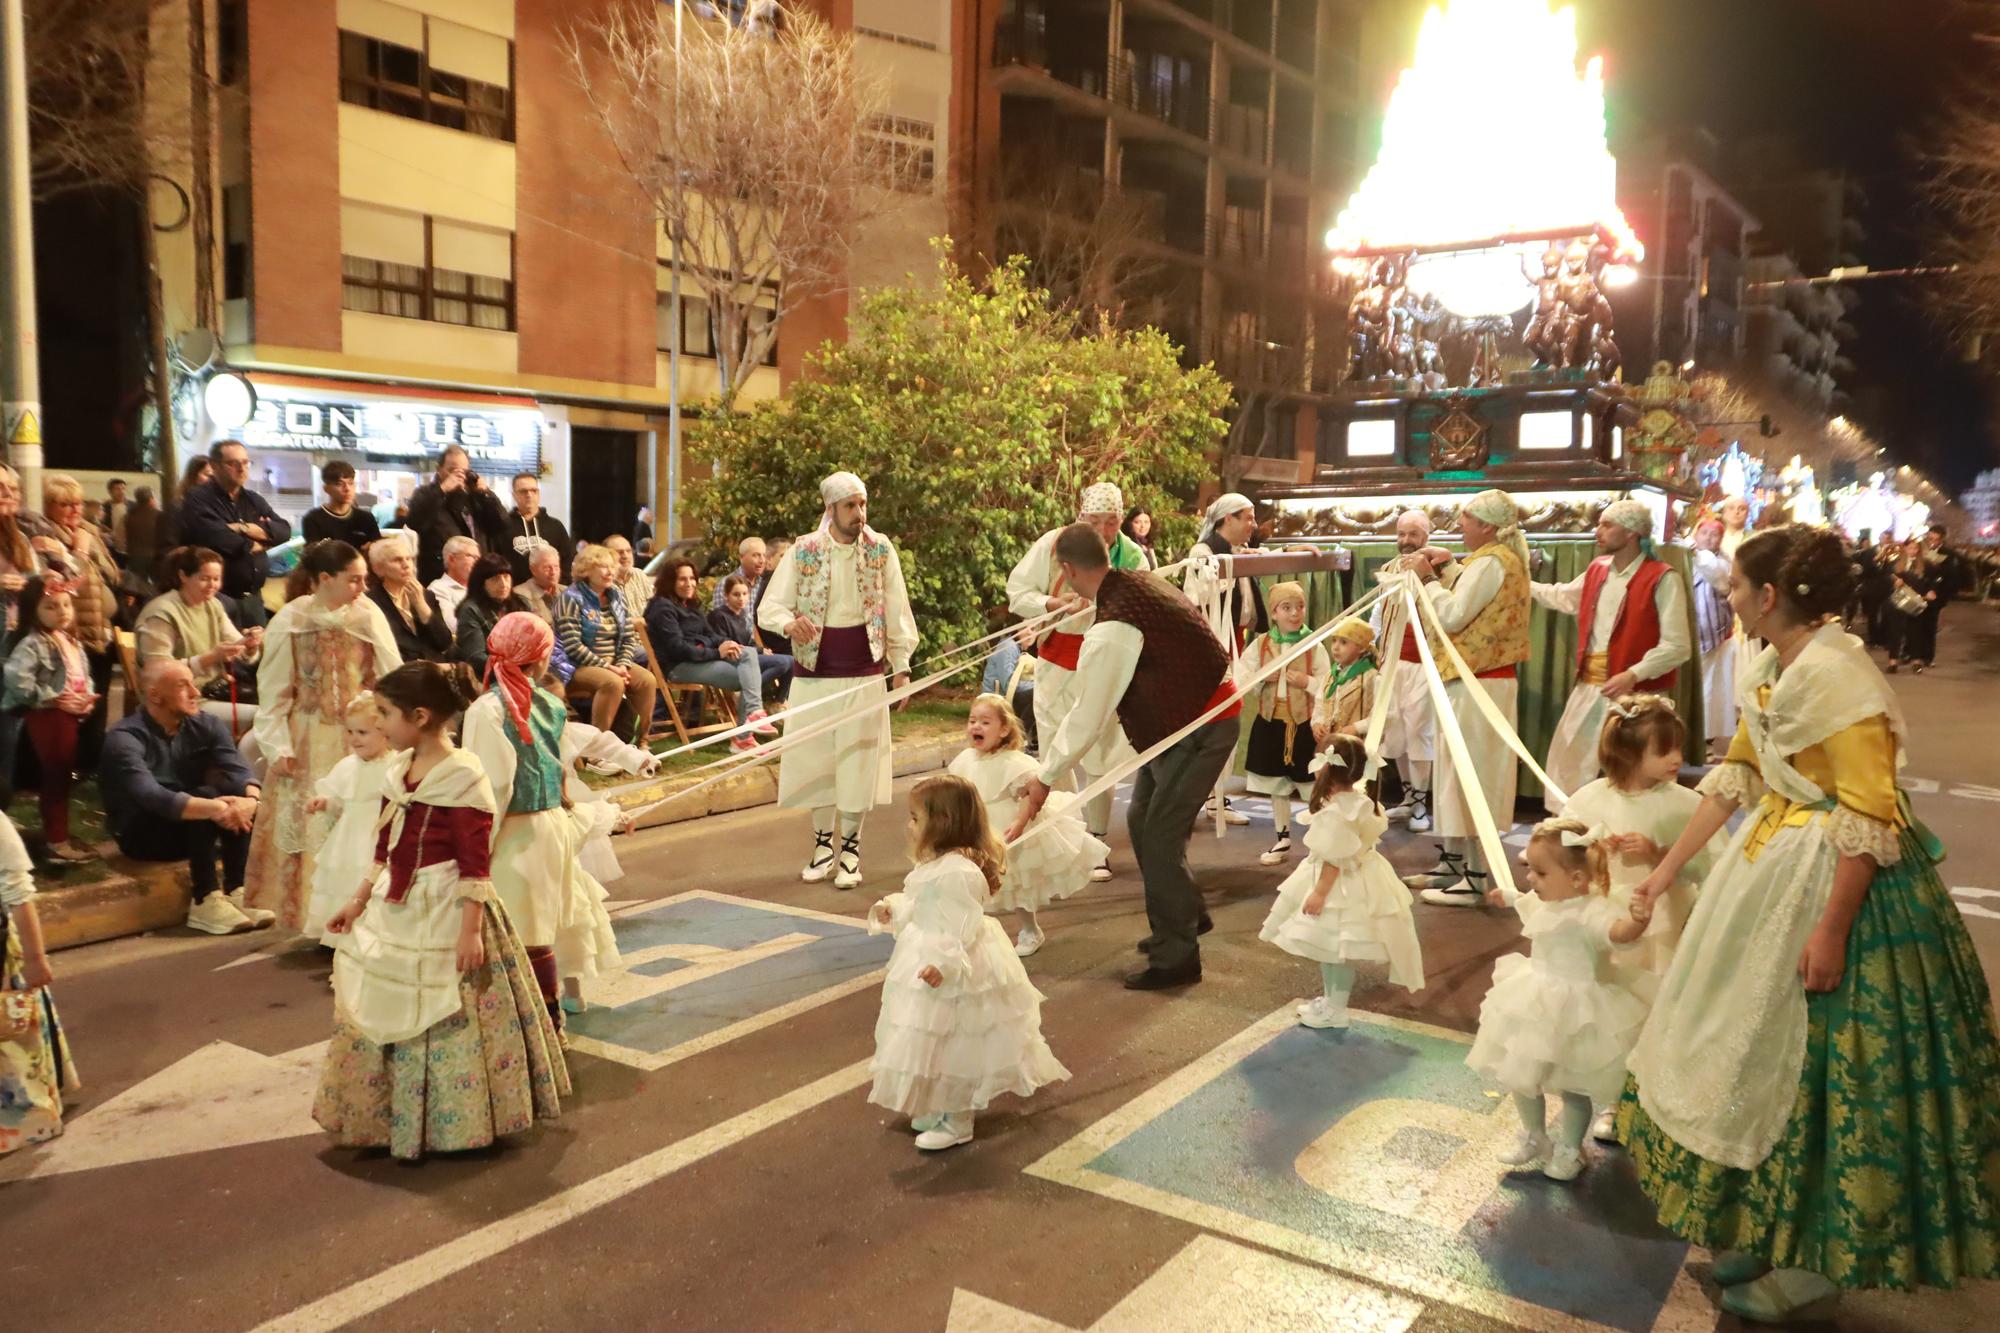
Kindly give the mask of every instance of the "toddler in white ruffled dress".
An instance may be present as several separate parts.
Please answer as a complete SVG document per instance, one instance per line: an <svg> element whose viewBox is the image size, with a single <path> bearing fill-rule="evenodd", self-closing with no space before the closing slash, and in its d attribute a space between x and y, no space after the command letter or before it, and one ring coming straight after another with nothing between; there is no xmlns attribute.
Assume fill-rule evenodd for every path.
<svg viewBox="0 0 2000 1333"><path fill-rule="evenodd" d="M1264 941L1319 964L1324 994L1299 1005L1299 1022L1313 1028L1347 1028L1349 1021L1348 1002L1357 961L1386 962L1391 982L1413 991L1424 986L1423 966L1408 893L1390 863L1375 849L1388 823L1378 804L1358 786L1367 757L1362 740L1350 734L1334 733L1310 763L1315 780L1306 835L1307 858L1285 881L1259 935Z"/></svg>
<svg viewBox="0 0 2000 1333"><path fill-rule="evenodd" d="M1481 1008L1478 1032L1466 1061L1469 1067L1513 1097L1524 1127L1520 1139L1500 1160L1513 1167L1541 1166L1547 1178L1573 1181L1582 1172L1581 1144L1591 1124L1593 1104L1614 1102L1626 1079L1626 1061L1648 1013L1644 1003L1609 978L1611 950L1639 939L1651 915L1648 906L1637 902L1623 911L1610 900L1605 831L1565 817L1536 825L1523 858L1532 895L1489 890L1490 905L1512 905L1520 916L1533 953L1501 958ZM1555 1139L1548 1132L1545 1095L1561 1097L1561 1112Z"/></svg>

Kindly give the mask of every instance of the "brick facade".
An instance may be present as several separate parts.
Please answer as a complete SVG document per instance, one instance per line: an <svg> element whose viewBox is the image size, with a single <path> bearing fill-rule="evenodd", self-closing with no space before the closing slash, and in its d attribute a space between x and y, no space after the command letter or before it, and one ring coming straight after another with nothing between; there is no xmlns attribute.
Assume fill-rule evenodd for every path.
<svg viewBox="0 0 2000 1333"><path fill-rule="evenodd" d="M249 154L251 183L253 340L262 345L341 351L341 275L338 118L339 50L334 5L284 0L249 0Z"/></svg>
<svg viewBox="0 0 2000 1333"><path fill-rule="evenodd" d="M517 180L516 270L520 372L641 385L656 384L654 240L650 206L625 177L570 73L560 40L562 32L621 0L516 0Z"/></svg>

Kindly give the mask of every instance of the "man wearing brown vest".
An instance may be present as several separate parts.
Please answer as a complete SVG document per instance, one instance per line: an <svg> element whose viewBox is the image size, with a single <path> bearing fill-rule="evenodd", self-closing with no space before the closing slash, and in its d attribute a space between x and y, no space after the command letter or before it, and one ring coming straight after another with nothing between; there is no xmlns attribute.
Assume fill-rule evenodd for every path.
<svg viewBox="0 0 2000 1333"><path fill-rule="evenodd" d="M1151 964L1125 979L1128 989L1156 990L1201 980L1197 937L1207 923L1187 862L1187 843L1197 814L1233 754L1239 730L1228 655L1191 603L1173 586L1149 572L1112 570L1104 542L1090 526L1079 524L1062 530L1052 549L1067 588L1095 604L1095 617L1078 656L1073 706L1054 736L1044 738L1041 774L1028 782L1020 828L1039 811L1053 784L1062 781L1114 726L1122 726L1133 747L1142 754L1180 732L1218 704L1229 705L1140 768L1128 813L1128 829L1142 876L1151 934L1140 944Z"/></svg>

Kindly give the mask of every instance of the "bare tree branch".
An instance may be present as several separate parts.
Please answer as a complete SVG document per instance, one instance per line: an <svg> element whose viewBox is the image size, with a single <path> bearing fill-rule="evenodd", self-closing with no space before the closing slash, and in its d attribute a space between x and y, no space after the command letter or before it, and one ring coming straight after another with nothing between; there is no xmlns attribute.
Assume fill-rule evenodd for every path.
<svg viewBox="0 0 2000 1333"><path fill-rule="evenodd" d="M1018 153L998 184L994 202L1000 254L988 257L995 262L1014 252L1027 257L1033 282L1049 291L1057 306L1078 313L1086 327L1136 328L1159 323L1167 304L1163 289L1168 266L1160 256L1164 246L1160 198L1105 185L1100 177L1075 169L1049 169L1048 162L1061 159L1053 144L1046 153L1029 149Z"/></svg>
<svg viewBox="0 0 2000 1333"><path fill-rule="evenodd" d="M143 196L154 175L186 165L192 150L188 126L169 117L146 117L146 80L154 16L169 0L26 0L24 19L29 74L28 105L33 190L39 198L76 189L107 187Z"/></svg>
<svg viewBox="0 0 2000 1333"><path fill-rule="evenodd" d="M568 30L563 39L571 70L625 172L646 199L669 236L680 241L683 269L711 311L725 404L733 402L772 348L784 319L807 302L844 288L851 243L867 224L896 206L887 184L896 161L890 139L877 132L887 100L886 85L856 62L853 41L807 11L768 4L732 7L736 17L701 19L693 8L683 14L680 52L675 53L672 6L647 5L618 10Z"/></svg>

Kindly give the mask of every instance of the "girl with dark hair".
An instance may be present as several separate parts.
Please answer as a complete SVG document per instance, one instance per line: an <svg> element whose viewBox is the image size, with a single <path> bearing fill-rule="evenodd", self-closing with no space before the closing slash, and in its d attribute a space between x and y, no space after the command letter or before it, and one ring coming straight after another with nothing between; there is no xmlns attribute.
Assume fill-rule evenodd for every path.
<svg viewBox="0 0 2000 1333"><path fill-rule="evenodd" d="M1856 578L1837 537L1794 525L1748 537L1737 552L1730 599L1747 635L1767 644L1738 682L1743 721L1726 758L1700 785L1704 800L1657 868L1635 889L1635 906L1659 900L1740 807L1748 819L1708 878L1635 1051L1617 1129L1664 1225L1714 1252L1723 1307L1742 1318L1770 1322L1823 1315L1843 1289L1937 1286L2000 1275L2000 1116L2000 1049L1981 961L1935 868L1943 848L1914 818L1896 779L1909 737L1900 704L1862 646L1837 623Z"/></svg>
<svg viewBox="0 0 2000 1333"><path fill-rule="evenodd" d="M1357 961L1386 962L1391 982L1414 992L1424 986L1423 965L1407 890L1376 846L1388 826L1385 814L1364 788L1365 746L1358 736L1334 732L1311 761L1313 783L1305 841L1308 857L1283 883L1259 936L1287 953L1319 963L1324 993L1297 1006L1299 1023L1314 1028L1346 1028L1349 1022L1348 1005Z"/></svg>
<svg viewBox="0 0 2000 1333"><path fill-rule="evenodd" d="M249 735L267 772L252 838L245 887L245 904L272 913L289 929L318 931L321 923L306 920L315 859L307 808L318 784L345 755L344 717L355 697L374 687L379 677L403 664L389 626L378 606L364 596L365 578L361 556L344 541L322 541L305 548L298 567L308 592L288 602L268 624L258 675L259 710Z"/></svg>
<svg viewBox="0 0 2000 1333"><path fill-rule="evenodd" d="M454 659L468 664L478 676L485 677L488 661L487 638L502 617L515 611L531 611L527 601L514 591L514 580L509 556L499 553L488 553L477 559L468 576L467 594L458 607L453 655Z"/></svg>
<svg viewBox="0 0 2000 1333"><path fill-rule="evenodd" d="M1121 531L1144 553L1147 569L1158 568L1159 561L1155 546L1155 520L1151 510L1141 505L1130 512L1121 526Z"/></svg>
<svg viewBox="0 0 2000 1333"><path fill-rule="evenodd" d="M314 1106L314 1118L343 1147L387 1147L397 1159L478 1148L557 1116L571 1085L554 1027L537 994L531 966L489 874L496 799L477 760L452 745L449 724L479 696L479 684L464 663L413 662L382 675L374 690L393 755L384 777L385 799L373 866L348 903L325 926L338 943L334 969L336 1026Z"/></svg>

